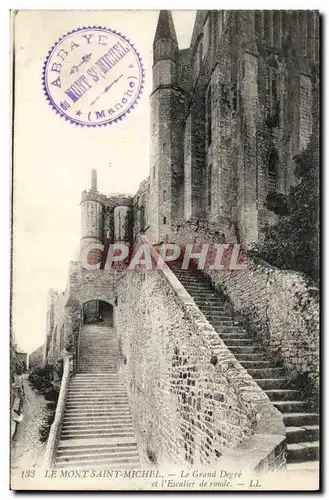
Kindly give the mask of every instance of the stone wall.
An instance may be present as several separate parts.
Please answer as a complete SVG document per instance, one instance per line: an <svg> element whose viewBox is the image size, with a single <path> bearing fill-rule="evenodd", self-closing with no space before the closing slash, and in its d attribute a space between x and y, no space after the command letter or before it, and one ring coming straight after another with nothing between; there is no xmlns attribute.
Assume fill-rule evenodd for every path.
<svg viewBox="0 0 329 500"><path fill-rule="evenodd" d="M300 380L301 387L312 395L316 395L319 388L319 313L318 290L308 283L303 275L297 272L280 270L263 262L249 258L247 262L248 269L236 271L206 271L212 280L231 300L234 310L243 317L247 327L257 334L271 356L283 362L288 374L292 380Z"/></svg>
<svg viewBox="0 0 329 500"><path fill-rule="evenodd" d="M118 284L118 305L116 309L116 326L119 338L122 363L122 371L127 383L133 417L143 461L156 463L161 466L174 463L187 464L211 464L232 459L232 454L243 443L245 447L239 456L243 458L245 467L258 465L269 453L277 456L276 465L284 463L283 442L285 432L281 415L243 367L239 364L171 271L166 267L169 277L161 271L133 272L129 270ZM256 442L262 457L248 452L248 445Z"/></svg>

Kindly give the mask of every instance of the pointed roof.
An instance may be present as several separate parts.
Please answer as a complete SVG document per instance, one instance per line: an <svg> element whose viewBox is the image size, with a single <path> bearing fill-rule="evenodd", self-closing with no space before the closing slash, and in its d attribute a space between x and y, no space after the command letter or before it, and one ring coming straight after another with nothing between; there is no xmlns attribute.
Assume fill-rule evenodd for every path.
<svg viewBox="0 0 329 500"><path fill-rule="evenodd" d="M170 11L165 10L161 10L159 15L158 22L154 39L155 44L159 39L164 38L171 38L178 46L178 43L174 26L172 15Z"/></svg>

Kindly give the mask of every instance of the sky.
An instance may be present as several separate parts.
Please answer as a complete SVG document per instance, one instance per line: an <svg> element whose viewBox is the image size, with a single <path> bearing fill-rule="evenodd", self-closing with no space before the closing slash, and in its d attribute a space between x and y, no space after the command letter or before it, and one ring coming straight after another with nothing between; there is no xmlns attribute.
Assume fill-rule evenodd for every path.
<svg viewBox="0 0 329 500"><path fill-rule="evenodd" d="M98 173L98 190L105 194L121 192L131 194L137 191L140 182L149 175L149 96L152 90L152 45L159 11L19 11L15 19L15 86L13 200L14 233L13 244L13 335L19 347L27 352L31 352L45 341L47 293L50 288L65 290L69 261L78 259L80 232L80 211L81 191L90 187L91 170L96 168ZM93 128L76 126L67 122L54 112L44 96L41 79L43 64L49 50L58 38L79 26L105 26L122 33L135 45L143 60L146 75L145 88L141 99L133 111L121 121L110 126ZM173 17L180 49L189 47L195 16L195 11L173 11Z"/></svg>

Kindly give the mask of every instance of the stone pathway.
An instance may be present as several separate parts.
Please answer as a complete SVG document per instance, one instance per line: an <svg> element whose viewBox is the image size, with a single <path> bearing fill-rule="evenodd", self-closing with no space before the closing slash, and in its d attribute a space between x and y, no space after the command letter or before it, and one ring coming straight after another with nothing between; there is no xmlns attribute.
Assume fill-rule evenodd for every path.
<svg viewBox="0 0 329 500"><path fill-rule="evenodd" d="M42 443L40 439L39 429L46 419L48 414L47 406L47 402L43 396L35 393L30 386L27 379L28 375L24 374L24 383L25 397L21 409L24 417L22 422L17 425L17 431L11 443L11 469L41 466L43 462L46 446L46 442Z"/></svg>

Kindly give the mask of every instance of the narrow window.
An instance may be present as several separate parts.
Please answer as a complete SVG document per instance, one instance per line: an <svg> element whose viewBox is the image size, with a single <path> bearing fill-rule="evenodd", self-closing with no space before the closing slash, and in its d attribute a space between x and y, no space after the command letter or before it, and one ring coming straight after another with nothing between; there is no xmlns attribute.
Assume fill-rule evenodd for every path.
<svg viewBox="0 0 329 500"><path fill-rule="evenodd" d="M210 145L212 141L212 117L211 96L211 86L209 86L206 99L206 113L207 125L206 130L207 142L207 146L211 146Z"/></svg>
<svg viewBox="0 0 329 500"><path fill-rule="evenodd" d="M269 157L268 172L268 192L277 192L278 190L278 179L279 161L277 152L273 149L270 153Z"/></svg>
<svg viewBox="0 0 329 500"><path fill-rule="evenodd" d="M166 190L164 190L163 193L163 201L166 201Z"/></svg>
<svg viewBox="0 0 329 500"><path fill-rule="evenodd" d="M212 192L211 194L212 186L212 165L209 165L208 169L207 184L207 191L208 201L207 199L208 205L208 211L210 214L211 208L211 198Z"/></svg>
<svg viewBox="0 0 329 500"><path fill-rule="evenodd" d="M277 77L276 72L272 70L272 83L271 87L272 97L272 104L274 109L272 110L275 110L275 107L278 99L277 92Z"/></svg>
<svg viewBox="0 0 329 500"><path fill-rule="evenodd" d="M163 224L166 225L166 217L163 217Z"/></svg>

